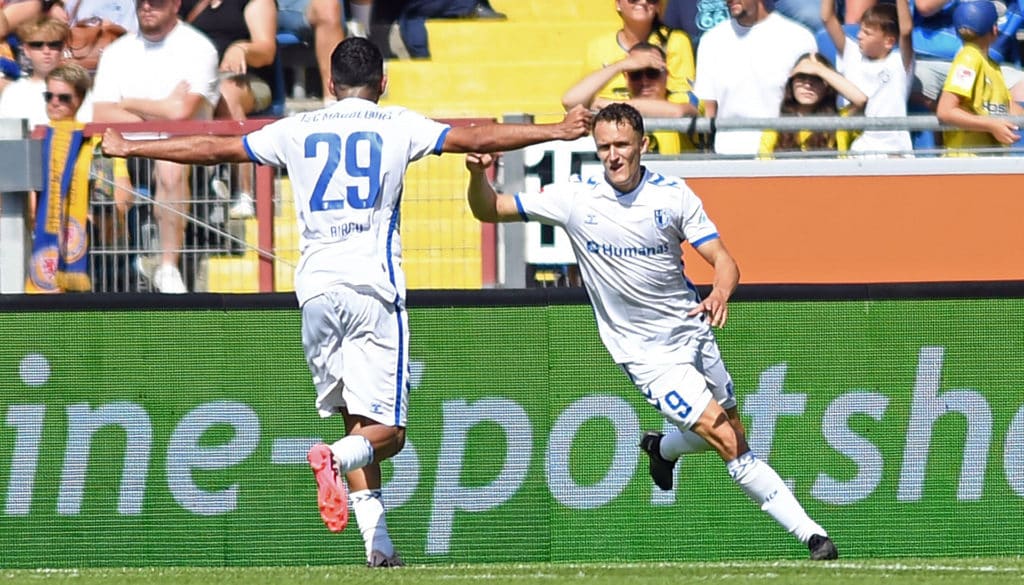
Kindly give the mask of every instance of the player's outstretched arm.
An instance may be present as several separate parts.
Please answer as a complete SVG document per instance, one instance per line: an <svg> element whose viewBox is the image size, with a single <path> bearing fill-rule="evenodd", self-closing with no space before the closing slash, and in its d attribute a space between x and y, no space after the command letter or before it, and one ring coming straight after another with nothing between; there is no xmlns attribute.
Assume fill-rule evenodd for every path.
<svg viewBox="0 0 1024 585"><path fill-rule="evenodd" d="M544 142L558 140L572 140L584 136L589 132L592 115L587 109L581 106L577 106L568 112L562 121L554 124L491 124L479 126L465 126L452 128L446 136L442 151L450 153L491 153L517 149Z"/></svg>
<svg viewBox="0 0 1024 585"><path fill-rule="evenodd" d="M691 317L705 312L709 317L710 325L714 327L723 327L726 323L728 316L728 301L739 282L739 267L719 237L701 244L696 250L700 255L714 267L714 277L712 289L708 296L696 307L688 313Z"/></svg>
<svg viewBox="0 0 1024 585"><path fill-rule="evenodd" d="M224 162L251 162L240 136L223 136L201 135L183 136L154 140L127 140L118 132L108 128L103 134L102 143L102 152L109 157L137 157L164 160L187 164L212 164Z"/></svg>
<svg viewBox="0 0 1024 585"><path fill-rule="evenodd" d="M486 175L486 171L494 162L495 158L492 154L469 153L466 156L466 165L470 173L470 180L467 190L468 201L474 217L481 221L491 223L517 221L523 221L512 195L497 194Z"/></svg>

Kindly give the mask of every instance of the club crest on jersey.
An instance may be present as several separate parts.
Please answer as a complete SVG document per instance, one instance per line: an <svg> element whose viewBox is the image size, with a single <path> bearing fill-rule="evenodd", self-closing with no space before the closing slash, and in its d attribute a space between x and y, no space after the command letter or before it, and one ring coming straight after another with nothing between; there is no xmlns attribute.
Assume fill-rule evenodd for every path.
<svg viewBox="0 0 1024 585"><path fill-rule="evenodd" d="M666 209L658 209L654 211L654 217L656 225L660 229L665 229L671 225L671 217L670 210Z"/></svg>

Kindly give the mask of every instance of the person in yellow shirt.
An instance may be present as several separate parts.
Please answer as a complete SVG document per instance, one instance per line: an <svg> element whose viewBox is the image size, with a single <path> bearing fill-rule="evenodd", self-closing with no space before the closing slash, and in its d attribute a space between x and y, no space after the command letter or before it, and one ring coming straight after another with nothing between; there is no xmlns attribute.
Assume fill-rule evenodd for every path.
<svg viewBox="0 0 1024 585"><path fill-rule="evenodd" d="M1000 116L1021 115L1024 109L1013 101L998 64L988 57L988 49L998 34L997 24L998 12L990 0L975 0L960 3L953 15L954 25L964 44L953 60L937 105L936 114L941 123L955 126L960 129L943 132L943 141L952 154L965 154L966 149L1007 146L1019 140L1018 126Z"/></svg>
<svg viewBox="0 0 1024 585"><path fill-rule="evenodd" d="M601 109L612 103L623 102L630 104L647 117L660 118L672 118L698 115L696 100L690 93L691 100L681 103L669 100L668 79L664 50L659 46L645 42L640 42L632 47L623 59L590 73L566 92L562 99L566 112L578 104L588 108ZM647 134L649 141L648 152L660 154L678 154L683 151L691 151L695 149L689 137L675 131L655 131ZM615 79L624 80L627 88L626 100L600 97L600 91Z"/></svg>
<svg viewBox="0 0 1024 585"><path fill-rule="evenodd" d="M827 58L818 53L808 53L799 58L787 81L779 117L792 116L823 115L827 116L852 115L862 112L868 100L867 96L852 82L837 72ZM843 153L848 149L853 137L849 131L815 131L781 132L771 129L763 131L759 153L763 157L768 157L778 151L835 150ZM840 111L837 105L837 98L840 94L850 103Z"/></svg>
<svg viewBox="0 0 1024 585"><path fill-rule="evenodd" d="M616 63L625 58L631 48L641 42L648 42L664 50L667 76L668 101L684 104L690 102L692 85L695 78L695 66L694 51L689 36L683 31L670 29L661 22L658 11L659 0L614 0L616 10L622 22L622 27L614 34L604 34L592 40L588 46L582 76ZM625 101L630 99L628 84L623 76L612 76L598 92L597 97L611 101Z"/></svg>

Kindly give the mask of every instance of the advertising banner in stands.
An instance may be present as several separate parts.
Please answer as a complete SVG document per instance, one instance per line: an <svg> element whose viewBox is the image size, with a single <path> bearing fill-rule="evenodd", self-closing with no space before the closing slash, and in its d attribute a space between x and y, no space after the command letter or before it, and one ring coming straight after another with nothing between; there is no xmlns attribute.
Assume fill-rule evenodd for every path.
<svg viewBox="0 0 1024 585"><path fill-rule="evenodd" d="M356 520L340 535L329 534L320 521L306 450L315 440L340 438L341 420L317 418L311 381L301 352L298 310L127 310L0 313L0 410L4 418L0 434L0 567L349 564L366 562ZM752 504L730 480L719 457L707 452L680 461L674 492L654 488L637 441L644 430L662 428L663 422L612 363L597 337L590 306L567 304L546 306L416 307L410 309L412 380L407 448L385 468L385 501L393 540L407 563L760 559L804 559L808 551ZM812 516L828 529L845 558L1019 554L1024 514L1024 423L1023 299L735 302L720 341L734 379L751 446L777 469Z"/></svg>

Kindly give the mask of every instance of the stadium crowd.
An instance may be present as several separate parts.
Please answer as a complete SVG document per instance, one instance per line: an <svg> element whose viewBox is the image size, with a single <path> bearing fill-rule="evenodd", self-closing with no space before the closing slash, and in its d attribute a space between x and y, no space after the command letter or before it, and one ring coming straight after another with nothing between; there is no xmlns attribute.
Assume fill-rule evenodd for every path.
<svg viewBox="0 0 1024 585"><path fill-rule="evenodd" d="M921 135L957 154L980 147L999 149L1020 140L1017 127L997 115L1020 114L1024 83L1017 32L1024 19L1017 3L985 0L610 0L621 23L579 49L580 78L567 82L562 101L566 110L581 104L593 109L624 101L651 118L773 118L810 115L899 117L911 112L930 112L957 129L938 137L927 131ZM62 61L81 64L95 79L76 112L78 121L115 122L200 119L242 120L282 114L278 38L287 34L305 43L321 75L323 104L334 102L329 87L331 50L346 36L366 36L390 59L397 41L411 58L430 57L424 21L429 18L506 19L486 0L275 0L3 0L0 16L0 118L25 118L33 126L49 123L44 80ZM675 154L704 149L721 154L771 157L786 151L830 151L860 156L912 156L916 145L907 130L866 130L862 132L822 131L719 131L710 137L691 132L657 131L649 133L649 152ZM185 167L162 161L143 177L116 173L117 208L123 215L131 206L131 183L147 182L158 204L153 213L160 231L154 261L137 269L161 292L182 293L189 288L179 269L192 182ZM204 181L234 219L254 216L252 165L245 162Z"/></svg>

